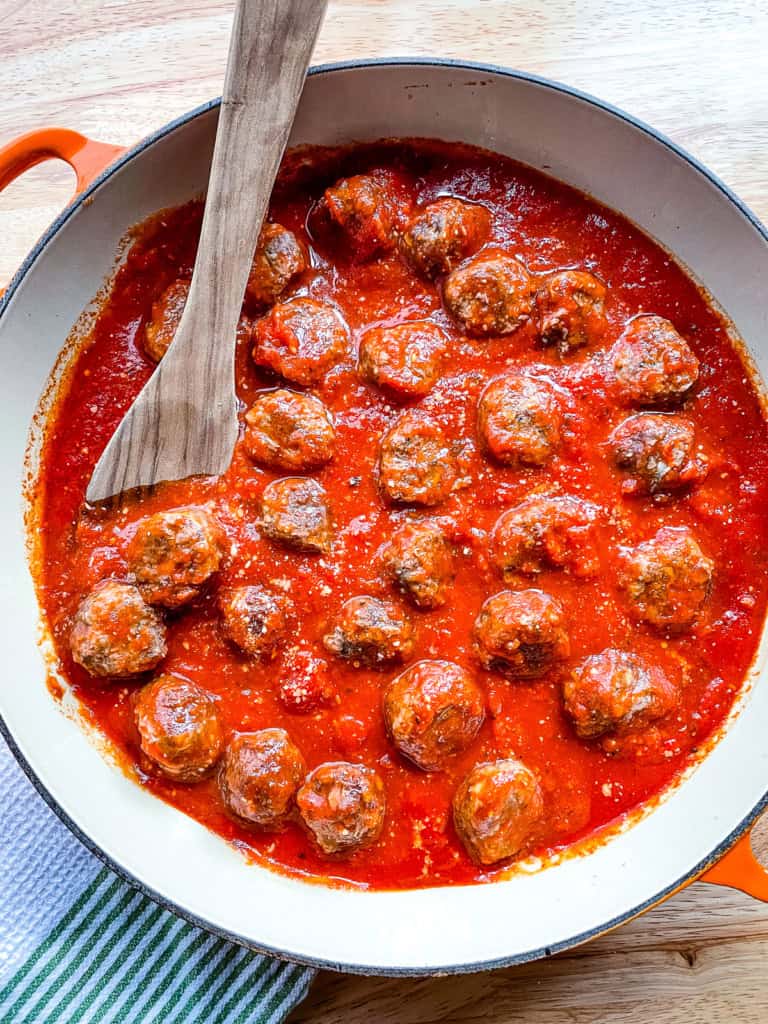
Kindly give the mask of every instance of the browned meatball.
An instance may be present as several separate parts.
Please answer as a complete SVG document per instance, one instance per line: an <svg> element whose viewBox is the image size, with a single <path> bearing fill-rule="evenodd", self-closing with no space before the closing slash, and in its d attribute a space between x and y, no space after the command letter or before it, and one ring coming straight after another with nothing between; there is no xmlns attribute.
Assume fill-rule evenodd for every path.
<svg viewBox="0 0 768 1024"><path fill-rule="evenodd" d="M223 540L221 531L214 519L202 508L186 507L155 513L140 520L128 549L128 564L145 598L151 603L175 608L195 598L209 579L219 568L222 556Z"/></svg>
<svg viewBox="0 0 768 1024"><path fill-rule="evenodd" d="M591 274L581 271L568 270L554 274L547 278L537 292L536 298L542 344L555 346L563 357L574 349L600 341L606 328L604 312L605 286Z"/></svg>
<svg viewBox="0 0 768 1024"><path fill-rule="evenodd" d="M454 577L453 550L437 523L423 521L405 523L396 530L381 552L383 567L405 594L420 608L436 608L446 603L449 587Z"/></svg>
<svg viewBox="0 0 768 1024"><path fill-rule="evenodd" d="M335 434L332 419L324 404L314 396L280 389L259 396L245 415L246 427L243 444L253 460L271 468L298 471L316 469L328 462L334 454Z"/></svg>
<svg viewBox="0 0 768 1024"><path fill-rule="evenodd" d="M490 763L479 764L467 775L458 788L453 799L453 815L455 828L472 859L481 864L491 864L524 852L535 838L543 816L543 801L539 784L535 775L520 761L511 758Z"/></svg>
<svg viewBox="0 0 768 1024"><path fill-rule="evenodd" d="M555 389L547 380L512 373L491 381L482 394L478 410L478 428L481 441L487 452L500 462L513 467L526 466L542 466L557 450L561 440L563 414Z"/></svg>
<svg viewBox="0 0 768 1024"><path fill-rule="evenodd" d="M452 756L468 748L476 737L483 722L485 713L483 694L468 672L452 662L437 660L424 660L410 667L392 682L385 692L383 705L386 728L393 743L403 755L425 771L441 770Z"/></svg>
<svg viewBox="0 0 768 1024"><path fill-rule="evenodd" d="M623 492L630 494L655 494L694 485L706 475L708 463L705 455L697 450L694 427L690 420L676 414L639 413L628 418L613 431L609 439L616 465L629 475L622 485Z"/></svg>
<svg viewBox="0 0 768 1024"><path fill-rule="evenodd" d="M496 522L491 535L491 558L507 582L512 581L517 573L536 574L547 568L564 568L578 576L592 576L599 568L596 545L595 528L598 512L596 505L568 495L551 497L532 497L503 513Z"/></svg>
<svg viewBox="0 0 768 1024"><path fill-rule="evenodd" d="M159 676L142 688L136 699L136 720L142 751L162 774L177 781L188 782L196 781L208 774L220 757L223 741L216 699L208 692L193 682L178 676L168 674Z"/></svg>
<svg viewBox="0 0 768 1024"><path fill-rule="evenodd" d="M179 325L189 292L190 282L185 279L179 279L172 283L152 306L151 317L144 327L144 349L154 362L159 362L165 354L174 337Z"/></svg>
<svg viewBox="0 0 768 1024"><path fill-rule="evenodd" d="M694 625L711 591L715 563L704 554L692 533L684 527L661 527L653 538L639 545L625 556L622 577L622 582L635 617L652 625L672 631L684 630Z"/></svg>
<svg viewBox="0 0 768 1024"><path fill-rule="evenodd" d="M619 736L644 729L653 722L667 715L677 707L680 696L661 668L648 664L635 654L614 649L608 649L582 660L565 680L563 687L565 710L572 721L577 735L583 739L594 739L609 733Z"/></svg>
<svg viewBox="0 0 768 1024"><path fill-rule="evenodd" d="M428 278L434 278L452 270L467 257L475 253L488 239L491 226L491 215L484 206L452 197L442 197L431 203L412 217L401 238L401 248L404 256L417 272Z"/></svg>
<svg viewBox="0 0 768 1024"><path fill-rule="evenodd" d="M286 478L269 483L262 494L260 528L266 536L301 551L326 553L330 550L332 538L332 520L325 490L316 480L304 478Z"/></svg>
<svg viewBox="0 0 768 1024"><path fill-rule="evenodd" d="M444 283L443 292L445 304L450 314L468 334L478 336L507 334L514 331L530 318L533 306L533 283L527 270L518 260L499 251L491 250L474 257L449 274Z"/></svg>
<svg viewBox="0 0 768 1024"><path fill-rule="evenodd" d="M280 728L268 728L260 731L235 735L225 750L218 776L219 789L225 807L238 820L260 828L273 830L281 827L294 809L296 795L306 772L306 766L303 757L286 732Z"/></svg>
<svg viewBox="0 0 768 1024"><path fill-rule="evenodd" d="M609 362L615 376L620 393L626 402L637 405L664 404L679 400L696 383L699 371L699 361L686 342L667 319L653 315L643 315L635 318L628 325L609 353Z"/></svg>
<svg viewBox="0 0 768 1024"><path fill-rule="evenodd" d="M474 649L482 665L487 669L511 678L537 678L567 658L571 650L564 612L559 602L541 590L528 589L520 591L503 591L486 600L475 622L473 632Z"/></svg>
<svg viewBox="0 0 768 1024"><path fill-rule="evenodd" d="M322 639L326 649L344 659L371 667L382 667L405 660L411 655L415 644L414 628L407 614L394 603L369 596L358 596L348 600L343 604L333 630Z"/></svg>
<svg viewBox="0 0 768 1024"><path fill-rule="evenodd" d="M253 334L254 340L253 359L257 366L267 367L290 381L305 386L317 383L347 355L350 342L349 329L339 313L334 307L306 297L297 297L274 306L268 314L256 323Z"/></svg>
<svg viewBox="0 0 768 1024"><path fill-rule="evenodd" d="M398 211L391 176L385 171L375 171L370 174L358 175L341 180L324 192L324 204L333 221L337 224L345 236L352 252L358 259L365 260L379 253L391 250L394 246Z"/></svg>
<svg viewBox="0 0 768 1024"><path fill-rule="evenodd" d="M425 395L437 380L448 340L438 326L429 322L409 322L387 328L374 328L366 333L361 342L359 352L359 367L361 375L396 400L403 401Z"/></svg>
<svg viewBox="0 0 768 1024"><path fill-rule="evenodd" d="M99 584L80 602L70 636L70 647L73 659L92 675L102 677L124 677L147 671L155 667L166 655L166 632L162 620L156 611L147 604L135 586L108 579Z"/></svg>
<svg viewBox="0 0 768 1024"><path fill-rule="evenodd" d="M219 596L219 606L222 616L223 629L228 638L243 651L253 657L266 659L274 656L278 645L284 638L287 630L285 598L258 584L224 589Z"/></svg>
<svg viewBox="0 0 768 1024"><path fill-rule="evenodd" d="M291 281L306 269L307 263L305 253L294 233L277 223L266 223L262 228L252 264L246 288L246 298L255 305L268 305L276 301Z"/></svg>
<svg viewBox="0 0 768 1024"><path fill-rule="evenodd" d="M393 503L433 506L441 503L449 496L456 482L457 474L456 461L450 444L436 421L420 410L414 409L401 415L381 440L378 463L379 485L385 497Z"/></svg>
<svg viewBox="0 0 768 1024"><path fill-rule="evenodd" d="M320 765L308 774L296 797L302 819L323 852L330 854L346 854L370 845L377 840L382 830L386 807L384 785L376 772L367 766L345 762L329 762Z"/></svg>

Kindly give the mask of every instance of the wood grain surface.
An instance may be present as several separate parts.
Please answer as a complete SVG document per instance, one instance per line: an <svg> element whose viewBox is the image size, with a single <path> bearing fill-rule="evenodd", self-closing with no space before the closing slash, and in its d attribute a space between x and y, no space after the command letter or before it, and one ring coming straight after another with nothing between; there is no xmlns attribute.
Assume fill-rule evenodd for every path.
<svg viewBox="0 0 768 1024"><path fill-rule="evenodd" d="M716 171L764 221L768 219L768 3L758 0L332 0L316 53L316 61L383 55L441 55L506 64L564 81L624 108L665 132ZM765 1022L768 1018L768 907L739 894L698 883L632 923L575 951L529 966L473 976L415 981L320 975L307 1002L294 1013L291 1024L358 1024L433 1024L437 1022L562 1024L708 1024ZM221 0L0 0L0 144L31 128L56 123L108 142L127 144L220 92L233 3ZM0 287L4 286L30 246L70 195L74 178L68 168L51 162L33 169L0 196ZM761 823L762 848L768 852L768 828Z"/></svg>

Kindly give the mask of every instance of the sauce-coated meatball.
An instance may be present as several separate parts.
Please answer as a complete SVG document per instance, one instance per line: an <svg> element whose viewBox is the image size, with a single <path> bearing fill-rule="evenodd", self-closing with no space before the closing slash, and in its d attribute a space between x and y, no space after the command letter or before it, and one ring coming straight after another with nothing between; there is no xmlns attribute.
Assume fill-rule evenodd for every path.
<svg viewBox="0 0 768 1024"><path fill-rule="evenodd" d="M254 329L254 341L253 358L256 365L266 367L290 381L305 386L318 383L324 375L346 356L350 342L349 329L340 314L334 307L306 297L298 297L274 306L268 314L257 322Z"/></svg>
<svg viewBox="0 0 768 1024"><path fill-rule="evenodd" d="M325 490L316 480L304 478L286 478L269 483L262 494L260 528L266 536L301 551L326 553L330 550L332 538L332 520Z"/></svg>
<svg viewBox="0 0 768 1024"><path fill-rule="evenodd" d="M323 201L330 216L344 234L352 252L358 259L365 260L379 253L391 250L394 246L398 210L391 177L387 172L375 171L370 174L358 175L341 180L325 192Z"/></svg>
<svg viewBox="0 0 768 1024"><path fill-rule="evenodd" d="M224 589L219 595L219 606L222 617L222 626L227 638L243 651L253 657L266 659L275 655L277 646L284 638L287 630L286 615L286 598L259 585L248 585Z"/></svg>
<svg viewBox="0 0 768 1024"><path fill-rule="evenodd" d="M488 239L491 226L490 212L482 205L467 202L454 197L442 197L431 203L412 217L401 238L401 249L406 259L415 270L427 278L433 278L451 271L467 257L475 253Z"/></svg>
<svg viewBox="0 0 768 1024"><path fill-rule="evenodd" d="M266 223L262 228L252 264L246 288L246 298L255 305L266 306L276 301L291 281L306 269L307 263L305 253L294 233L277 223Z"/></svg>
<svg viewBox="0 0 768 1024"><path fill-rule="evenodd" d="M685 527L661 527L655 536L626 554L622 574L622 582L630 601L632 610L635 617L652 625L672 631L684 630L695 623L711 591L715 563L704 554L692 533Z"/></svg>
<svg viewBox="0 0 768 1024"><path fill-rule="evenodd" d="M581 271L568 270L554 274L547 278L537 292L536 301L540 324L540 335L543 344L556 346L562 357L574 349L599 342L606 327L604 312L605 286L591 274Z"/></svg>
<svg viewBox="0 0 768 1024"><path fill-rule="evenodd" d="M405 523L394 532L390 540L381 550L383 569L419 608L437 608L447 601L449 587L454 577L454 569L452 549L443 532L437 524L423 520Z"/></svg>
<svg viewBox="0 0 768 1024"><path fill-rule="evenodd" d="M482 665L487 669L511 678L537 678L570 655L570 644L564 612L559 602L541 590L528 589L520 591L503 591L486 600L475 622L473 632L474 649Z"/></svg>
<svg viewBox="0 0 768 1024"><path fill-rule="evenodd" d="M543 801L539 784L534 774L518 760L507 759L478 765L468 774L456 791L453 802L453 815L455 828L469 855L479 864L492 864L520 853L533 841L543 815Z"/></svg>
<svg viewBox="0 0 768 1024"><path fill-rule="evenodd" d="M456 461L450 444L437 422L422 411L414 409L401 415L381 440L378 466L380 487L385 497L393 503L433 506L441 503L449 496L456 482L457 474Z"/></svg>
<svg viewBox="0 0 768 1024"><path fill-rule="evenodd" d="M216 698L193 682L178 676L168 674L159 676L143 687L136 699L136 720L142 751L162 774L174 780L192 782L204 777L214 767L221 753L223 742Z"/></svg>
<svg viewBox="0 0 768 1024"><path fill-rule="evenodd" d="M532 280L526 269L518 260L501 252L487 251L471 259L449 274L444 283L443 292L445 304L450 314L468 334L478 336L507 334L514 331L530 318L533 306L533 289Z"/></svg>
<svg viewBox="0 0 768 1024"><path fill-rule="evenodd" d="M678 692L659 667L647 663L635 654L614 649L607 649L600 653L588 657L575 667L563 684L565 710L573 723L577 736L583 739L595 739L608 733L619 735L641 730L674 710L679 700Z"/></svg>
<svg viewBox="0 0 768 1024"><path fill-rule="evenodd" d="M156 362L160 361L170 346L180 322L189 292L190 282L180 278L167 287L160 297L152 306L151 317L144 327L144 348L148 355Z"/></svg>
<svg viewBox="0 0 768 1024"><path fill-rule="evenodd" d="M326 649L346 660L372 667L380 667L406 660L412 653L415 641L414 628L407 614L394 603L364 595L349 599L342 606L333 629L322 639Z"/></svg>
<svg viewBox="0 0 768 1024"><path fill-rule="evenodd" d="M534 574L548 568L564 568L578 576L592 576L598 569L595 529L598 511L595 505L568 495L549 497L532 497L502 514L496 522L491 535L491 558L507 582L512 581L517 573Z"/></svg>
<svg viewBox="0 0 768 1024"><path fill-rule="evenodd" d="M219 568L222 556L223 537L215 520L202 508L189 507L158 512L140 520L128 549L128 565L147 601L174 609L195 598L209 579Z"/></svg>
<svg viewBox="0 0 768 1024"><path fill-rule="evenodd" d="M250 457L262 465L272 468L296 471L316 469L328 462L334 454L335 434L332 419L324 404L315 396L279 389L259 396L245 415L246 427L243 443Z"/></svg>
<svg viewBox="0 0 768 1024"><path fill-rule="evenodd" d="M132 585L112 580L106 580L97 585L81 602L76 613L70 637L70 647L73 659L92 675L102 677L124 677L147 671L155 667L167 653L165 627L158 613L146 603L138 589Z"/></svg>
<svg viewBox="0 0 768 1024"><path fill-rule="evenodd" d="M513 467L526 466L541 466L552 456L560 444L563 414L554 387L546 380L514 373L491 380L482 394L478 409L478 428L481 441L487 452L499 462Z"/></svg>
<svg viewBox="0 0 768 1024"><path fill-rule="evenodd" d="M392 327L371 329L363 336L359 351L359 368L362 376L395 400L403 401L425 395L437 380L448 340L438 326L429 322L409 322Z"/></svg>
<svg viewBox="0 0 768 1024"><path fill-rule="evenodd" d="M706 475L708 462L705 455L697 450L694 427L690 420L675 414L639 413L628 418L613 431L609 440L616 465L629 475L621 487L626 494L654 494L694 485Z"/></svg>
<svg viewBox="0 0 768 1024"><path fill-rule="evenodd" d="M475 739L484 720L484 700L482 692L469 673L454 663L440 660L424 660L410 667L392 682L385 692L383 705L386 728L393 743L403 755L425 771L441 770L452 756L468 748Z"/></svg>
<svg viewBox="0 0 768 1024"><path fill-rule="evenodd" d="M628 325L609 353L609 363L615 376L620 393L626 402L637 405L663 404L679 400L696 383L699 371L699 361L686 342L667 319L653 315L643 315L635 318Z"/></svg>
<svg viewBox="0 0 768 1024"><path fill-rule="evenodd" d="M306 767L303 757L286 732L280 728L268 728L256 732L236 734L226 748L219 771L218 784L225 807L238 820L263 829L276 829L281 827L294 809L296 795L306 773Z"/></svg>
<svg viewBox="0 0 768 1024"><path fill-rule="evenodd" d="M384 786L378 774L367 766L346 762L329 762L320 765L309 774L298 792L297 801L301 817L322 851L328 854L349 853L374 843L382 831L386 807Z"/></svg>

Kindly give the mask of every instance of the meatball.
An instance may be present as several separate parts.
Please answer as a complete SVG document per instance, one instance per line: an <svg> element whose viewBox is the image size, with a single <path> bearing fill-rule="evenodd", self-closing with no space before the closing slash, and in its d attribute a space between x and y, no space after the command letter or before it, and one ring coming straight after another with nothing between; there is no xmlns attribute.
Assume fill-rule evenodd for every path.
<svg viewBox="0 0 768 1024"><path fill-rule="evenodd" d="M274 306L268 314L256 323L253 333L254 341L253 358L256 365L268 368L296 384L307 386L318 383L324 375L346 356L350 342L349 329L339 313L334 307L306 297L297 297Z"/></svg>
<svg viewBox="0 0 768 1024"><path fill-rule="evenodd" d="M556 346L561 356L565 356L574 349L599 342L606 327L604 312L605 286L591 274L581 271L567 270L552 275L546 279L535 295L539 319L542 344Z"/></svg>
<svg viewBox="0 0 768 1024"><path fill-rule="evenodd" d="M326 649L344 659L371 667L384 667L407 659L412 653L415 641L414 628L407 614L394 603L369 596L358 596L348 600L343 604L334 627L322 640Z"/></svg>
<svg viewBox="0 0 768 1024"><path fill-rule="evenodd" d="M708 465L706 456L696 450L694 425L688 419L674 414L640 413L628 418L613 431L609 440L616 465L629 474L621 489L628 494L655 494L694 485L706 475Z"/></svg>
<svg viewBox="0 0 768 1024"><path fill-rule="evenodd" d="M389 541L383 548L381 554L384 570L417 607L426 609L438 607L446 603L449 588L454 576L454 570L452 549L443 532L436 523L426 521L406 522L396 530Z"/></svg>
<svg viewBox="0 0 768 1024"><path fill-rule="evenodd" d="M451 446L436 421L420 410L414 409L402 414L381 440L378 463L379 485L385 497L392 503L431 506L439 504L447 498L456 484L457 466Z"/></svg>
<svg viewBox="0 0 768 1024"><path fill-rule="evenodd" d="M216 699L208 692L193 682L178 676L167 674L159 676L143 687L136 699L136 721L143 753L163 775L180 782L194 782L208 774L220 757L223 741Z"/></svg>
<svg viewBox="0 0 768 1024"><path fill-rule="evenodd" d="M140 520L128 549L128 565L147 601L175 609L198 596L203 586L220 567L223 543L220 528L203 508L188 507L158 512Z"/></svg>
<svg viewBox="0 0 768 1024"><path fill-rule="evenodd" d="M517 573L536 574L549 567L564 568L579 576L592 576L599 568L594 527L599 510L591 503L568 495L551 497L532 497L502 514L496 522L491 535L491 558L507 582L513 581Z"/></svg>
<svg viewBox="0 0 768 1024"><path fill-rule="evenodd" d="M265 306L274 303L292 280L306 269L307 263L305 253L296 236L289 230L277 223L266 223L262 228L250 271L246 289L246 297L252 304Z"/></svg>
<svg viewBox="0 0 768 1024"><path fill-rule="evenodd" d="M189 292L190 282L185 279L178 279L170 284L152 306L151 317L144 325L144 348L149 357L157 363L161 360L172 342L179 325Z"/></svg>
<svg viewBox="0 0 768 1024"><path fill-rule="evenodd" d="M637 405L663 404L673 402L683 397L696 382L699 371L699 361L686 342L667 319L653 315L641 315L630 322L609 353L609 363L615 376L620 393L626 402Z"/></svg>
<svg viewBox="0 0 768 1024"><path fill-rule="evenodd" d="M499 251L493 250L474 257L450 273L444 282L443 293L445 304L450 314L468 334L477 336L509 334L514 331L530 318L533 306L533 283L527 270L518 260Z"/></svg>
<svg viewBox="0 0 768 1024"><path fill-rule="evenodd" d="M575 667L563 684L564 709L572 721L577 735L583 739L594 739L609 733L619 736L642 729L673 711L678 705L679 693L659 667L645 663L640 657L631 653L614 649L608 649L598 654L588 657Z"/></svg>
<svg viewBox="0 0 768 1024"><path fill-rule="evenodd" d="M374 328L366 333L361 342L359 352L359 369L362 376L394 399L401 401L420 397L426 394L437 380L448 341L440 328L429 322L409 322L388 328Z"/></svg>
<svg viewBox="0 0 768 1024"><path fill-rule="evenodd" d="M682 631L694 625L711 591L715 563L704 554L692 533L685 527L661 527L655 536L626 554L622 574L622 583L630 601L633 614L637 619L670 631Z"/></svg>
<svg viewBox="0 0 768 1024"><path fill-rule="evenodd" d="M276 595L266 588L257 584L224 589L219 596L219 607L221 612L223 629L229 640L251 657L267 659L274 656L278 645L285 637L287 629L286 614L286 599L281 595Z"/></svg>
<svg viewBox="0 0 768 1024"><path fill-rule="evenodd" d="M312 479L294 477L274 481L267 485L262 494L260 528L267 537L301 551L312 553L326 553L331 549L332 533L332 520L325 490L318 482Z"/></svg>
<svg viewBox="0 0 768 1024"><path fill-rule="evenodd" d="M334 454L335 434L332 419L324 404L315 396L279 389L259 396L245 415L246 427L243 446L253 460L267 467L292 471L301 471L319 468L330 460Z"/></svg>
<svg viewBox="0 0 768 1024"><path fill-rule="evenodd" d="M394 246L398 213L392 178L387 172L375 171L370 174L364 174L342 179L325 192L323 202L330 216L344 234L352 252L358 259L365 260L379 253L391 250Z"/></svg>
<svg viewBox="0 0 768 1024"><path fill-rule="evenodd" d="M488 239L491 227L491 214L484 206L452 197L442 197L431 203L412 217L401 238L401 250L405 258L417 272L430 279L449 272L467 257L474 254Z"/></svg>
<svg viewBox="0 0 768 1024"><path fill-rule="evenodd" d="M487 669L511 678L537 678L570 655L570 645L564 612L559 602L541 590L528 589L520 591L503 591L487 599L483 605L476 619L473 630L474 649L482 665Z"/></svg>
<svg viewBox="0 0 768 1024"><path fill-rule="evenodd" d="M543 465L555 452L561 441L563 415L554 386L546 380L513 373L492 380L482 394L478 409L478 429L484 449L499 462L512 467Z"/></svg>
<svg viewBox="0 0 768 1024"><path fill-rule="evenodd" d="M383 704L385 724L390 737L400 753L426 772L443 769L450 758L468 748L477 736L484 719L484 701L482 692L468 672L454 663L438 660L423 660L410 667L392 682L385 692Z"/></svg>
<svg viewBox="0 0 768 1024"><path fill-rule="evenodd" d="M294 809L296 795L307 770L303 756L282 728L267 728L260 731L235 735L226 748L219 771L218 784L224 805L234 817L244 823L264 829L279 829Z"/></svg>
<svg viewBox="0 0 768 1024"><path fill-rule="evenodd" d="M379 836L383 827L386 806L384 786L378 774L367 766L346 762L329 762L320 765L308 774L298 793L297 801L301 817L323 852L328 854L348 853L372 844Z"/></svg>
<svg viewBox="0 0 768 1024"><path fill-rule="evenodd" d="M481 864L492 864L520 853L532 843L543 816L543 800L537 777L520 761L511 758L477 765L465 778L456 791L453 801L453 818L456 831L472 859Z"/></svg>
<svg viewBox="0 0 768 1024"><path fill-rule="evenodd" d="M76 613L70 637L70 647L73 659L92 675L102 677L123 677L145 672L155 667L167 654L165 627L158 613L146 603L138 589L132 585L112 580L107 580L98 584L81 602Z"/></svg>

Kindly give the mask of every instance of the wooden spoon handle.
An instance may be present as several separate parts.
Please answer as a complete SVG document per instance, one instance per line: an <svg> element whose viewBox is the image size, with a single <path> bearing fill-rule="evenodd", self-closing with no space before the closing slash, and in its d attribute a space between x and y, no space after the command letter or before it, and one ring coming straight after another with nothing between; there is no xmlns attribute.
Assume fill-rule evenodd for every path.
<svg viewBox="0 0 768 1024"><path fill-rule="evenodd" d="M277 172L287 141L311 54L326 6L326 0L239 0L235 16L204 217L191 288L175 345L188 351L175 353L177 359L190 359L205 372L213 392L232 380L235 333L251 263ZM196 324L193 331L184 331L184 319Z"/></svg>

